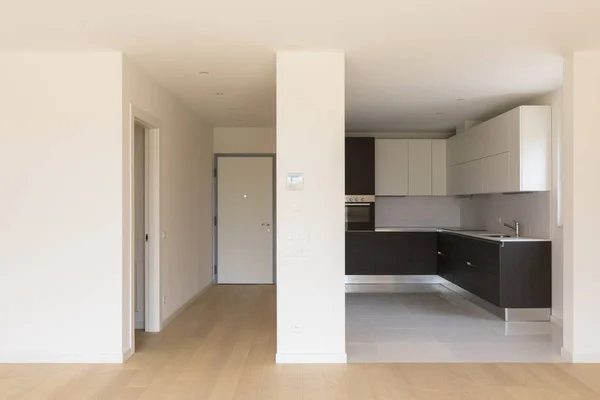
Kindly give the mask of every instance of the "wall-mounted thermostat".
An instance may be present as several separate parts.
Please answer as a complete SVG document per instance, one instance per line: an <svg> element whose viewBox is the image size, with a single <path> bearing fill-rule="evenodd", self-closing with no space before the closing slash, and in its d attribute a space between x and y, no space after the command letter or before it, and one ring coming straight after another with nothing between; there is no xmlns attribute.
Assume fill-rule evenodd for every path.
<svg viewBox="0 0 600 400"><path fill-rule="evenodd" d="M295 191L304 190L304 177L302 173L288 173L287 175L287 179L286 186L288 191Z"/></svg>

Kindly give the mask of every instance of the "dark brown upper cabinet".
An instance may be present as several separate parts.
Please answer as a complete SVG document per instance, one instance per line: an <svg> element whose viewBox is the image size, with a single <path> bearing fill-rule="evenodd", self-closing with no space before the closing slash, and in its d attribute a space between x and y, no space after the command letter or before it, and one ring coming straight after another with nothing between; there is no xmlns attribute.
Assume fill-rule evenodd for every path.
<svg viewBox="0 0 600 400"><path fill-rule="evenodd" d="M361 138L345 138L345 195L375 195L375 142L374 138L359 137Z"/></svg>

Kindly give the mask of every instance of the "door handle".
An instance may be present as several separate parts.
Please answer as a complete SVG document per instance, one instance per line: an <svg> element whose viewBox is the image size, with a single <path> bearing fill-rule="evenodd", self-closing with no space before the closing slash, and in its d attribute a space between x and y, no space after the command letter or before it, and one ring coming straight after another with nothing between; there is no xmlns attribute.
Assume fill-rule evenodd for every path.
<svg viewBox="0 0 600 400"><path fill-rule="evenodd" d="M271 225L271 223L262 223L261 226L270 227Z"/></svg>
<svg viewBox="0 0 600 400"><path fill-rule="evenodd" d="M473 267L477 268L476 267L476 265L472 264L472 263L467 261L466 264L467 265Z"/></svg>
<svg viewBox="0 0 600 400"><path fill-rule="evenodd" d="M445 256L444 255L442 252L438 251L437 250L437 254L441 256Z"/></svg>

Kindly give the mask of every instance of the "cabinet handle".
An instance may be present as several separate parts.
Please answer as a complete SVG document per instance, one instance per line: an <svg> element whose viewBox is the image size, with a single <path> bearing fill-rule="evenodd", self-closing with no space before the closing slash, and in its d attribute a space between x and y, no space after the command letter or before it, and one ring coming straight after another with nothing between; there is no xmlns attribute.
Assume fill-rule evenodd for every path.
<svg viewBox="0 0 600 400"><path fill-rule="evenodd" d="M472 263L467 261L466 263L468 266L475 267L476 269L477 266L473 264Z"/></svg>
<svg viewBox="0 0 600 400"><path fill-rule="evenodd" d="M437 250L437 254L441 256L445 256L444 255L442 252L438 251Z"/></svg>

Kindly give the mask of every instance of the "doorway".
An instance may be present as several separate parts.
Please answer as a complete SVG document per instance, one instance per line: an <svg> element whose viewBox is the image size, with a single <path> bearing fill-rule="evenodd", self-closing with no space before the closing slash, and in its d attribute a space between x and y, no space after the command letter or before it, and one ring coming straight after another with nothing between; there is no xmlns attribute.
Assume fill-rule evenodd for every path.
<svg viewBox="0 0 600 400"><path fill-rule="evenodd" d="M146 227L147 223L148 213L146 207L148 193L146 191L148 178L146 167L146 128L138 122L135 122L134 129L134 235L135 239L134 246L134 260L135 308L135 330L145 330L146 288L147 231Z"/></svg>
<svg viewBox="0 0 600 400"><path fill-rule="evenodd" d="M221 284L274 284L275 219L274 206L274 155L216 155L216 216L215 220L216 238L215 262L216 268L216 283Z"/></svg>
<svg viewBox="0 0 600 400"><path fill-rule="evenodd" d="M136 332L141 340L144 332L158 332L162 329L161 310L160 266L160 192L159 181L160 171L159 167L160 145L159 136L160 128L158 119L130 104L129 179L129 236L128 247L129 259L128 292L125 297L129 299L129 311L126 318L131 322L124 324L124 337L129 337L129 348L124 354L124 361L136 352Z"/></svg>

